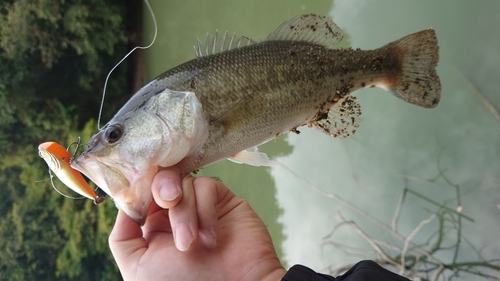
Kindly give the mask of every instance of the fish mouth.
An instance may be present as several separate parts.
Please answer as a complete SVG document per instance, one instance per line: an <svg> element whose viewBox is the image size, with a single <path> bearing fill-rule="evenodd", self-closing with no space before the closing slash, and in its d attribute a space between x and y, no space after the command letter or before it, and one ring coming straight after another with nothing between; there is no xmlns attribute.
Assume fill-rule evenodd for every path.
<svg viewBox="0 0 500 281"><path fill-rule="evenodd" d="M106 181L102 171L99 166L99 162L94 159L94 157L86 155L82 155L71 162L71 167L77 170L82 173L90 179L105 192L110 195L111 191Z"/></svg>
<svg viewBox="0 0 500 281"><path fill-rule="evenodd" d="M156 168L145 171L136 171L133 166L118 162L106 163L98 157L91 154L84 153L71 162L71 166L85 175L89 178L113 199L117 207L122 210L139 224L143 225L146 220L152 198L151 191L151 186L154 175L157 169Z"/></svg>

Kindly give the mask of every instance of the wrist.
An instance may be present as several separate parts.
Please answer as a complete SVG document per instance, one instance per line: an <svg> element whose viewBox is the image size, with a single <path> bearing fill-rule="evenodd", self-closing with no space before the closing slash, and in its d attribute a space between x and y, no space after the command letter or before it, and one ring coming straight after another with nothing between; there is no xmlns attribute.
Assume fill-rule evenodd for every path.
<svg viewBox="0 0 500 281"><path fill-rule="evenodd" d="M277 258L265 261L261 261L260 263L255 266L253 266L251 270L247 272L243 278L241 278L241 281L253 281L257 280L262 281L280 281L285 275L287 271L285 269L281 264Z"/></svg>
<svg viewBox="0 0 500 281"><path fill-rule="evenodd" d="M287 271L282 267L281 267L274 269L274 270L262 278L261 281L280 281L285 275Z"/></svg>

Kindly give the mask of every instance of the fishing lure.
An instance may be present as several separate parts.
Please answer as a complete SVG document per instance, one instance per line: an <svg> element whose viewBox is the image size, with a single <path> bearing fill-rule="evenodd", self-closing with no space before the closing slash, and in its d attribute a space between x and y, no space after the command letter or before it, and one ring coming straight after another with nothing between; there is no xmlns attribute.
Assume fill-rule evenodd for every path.
<svg viewBox="0 0 500 281"><path fill-rule="evenodd" d="M70 163L71 155L64 147L55 142L45 142L39 145L39 154L41 158L45 160L49 167L49 168L63 183L74 191L87 198L94 200L95 205L104 201L105 197L98 196L79 172L71 167Z"/></svg>

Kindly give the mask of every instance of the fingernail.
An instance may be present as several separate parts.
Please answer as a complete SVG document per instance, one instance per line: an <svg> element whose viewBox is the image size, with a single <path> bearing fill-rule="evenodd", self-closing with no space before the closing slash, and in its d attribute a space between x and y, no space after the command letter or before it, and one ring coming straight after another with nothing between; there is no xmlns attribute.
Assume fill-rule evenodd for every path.
<svg viewBox="0 0 500 281"><path fill-rule="evenodd" d="M210 249L214 248L217 244L217 242L215 236L211 231L204 229L199 232L200 238L205 246Z"/></svg>
<svg viewBox="0 0 500 281"><path fill-rule="evenodd" d="M164 184L160 187L159 194L160 198L165 201L172 201L177 198L180 194L179 189L177 189L177 187L171 184Z"/></svg>
<svg viewBox="0 0 500 281"><path fill-rule="evenodd" d="M193 235L191 231L187 225L181 225L176 228L175 242L176 246L180 251L184 251L188 250L193 241Z"/></svg>

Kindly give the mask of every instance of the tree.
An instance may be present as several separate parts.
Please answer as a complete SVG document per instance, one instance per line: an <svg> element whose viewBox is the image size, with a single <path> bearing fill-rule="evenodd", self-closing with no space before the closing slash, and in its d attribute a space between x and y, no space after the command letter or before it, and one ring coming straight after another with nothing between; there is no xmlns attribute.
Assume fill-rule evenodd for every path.
<svg viewBox="0 0 500 281"><path fill-rule="evenodd" d="M37 147L42 142L52 140L64 144L72 143L78 135L87 140L96 127L95 121L89 119L97 117L105 76L111 67L123 56L127 49L126 24L126 2L95 0L80 1L76 0L5 0L0 8L0 190L2 219L0 223L0 280L116 280L120 278L107 245L107 239L116 215L116 209L111 201L95 207L90 200L71 200L63 197L54 191L50 181L36 182L48 178L48 168L38 156ZM127 65L119 68L110 81L107 98L119 101L108 107L106 118L127 98L128 87L126 81ZM56 182L60 189L63 184Z"/></svg>

